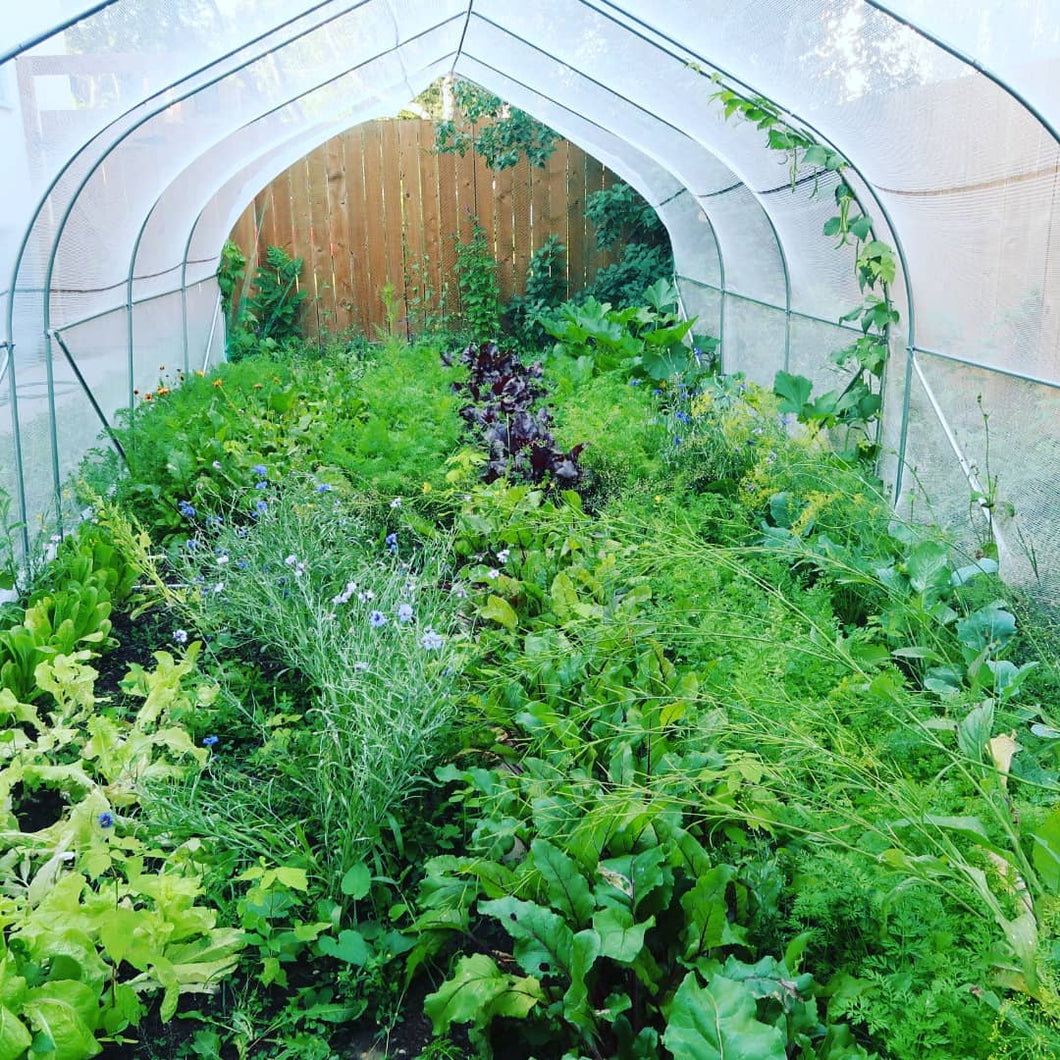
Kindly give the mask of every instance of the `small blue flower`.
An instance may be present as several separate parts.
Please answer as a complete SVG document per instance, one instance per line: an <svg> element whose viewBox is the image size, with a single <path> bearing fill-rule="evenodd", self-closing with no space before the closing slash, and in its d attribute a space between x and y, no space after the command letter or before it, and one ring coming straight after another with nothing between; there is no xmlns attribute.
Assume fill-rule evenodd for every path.
<svg viewBox="0 0 1060 1060"><path fill-rule="evenodd" d="M195 517L196 513L195 507L188 500L182 500L178 502L178 508L182 516L190 519Z"/></svg>
<svg viewBox="0 0 1060 1060"><path fill-rule="evenodd" d="M182 628L175 630L172 636L175 643L182 645L188 643L189 636L186 630Z"/></svg>
<svg viewBox="0 0 1060 1060"><path fill-rule="evenodd" d="M373 610L369 616L369 621L372 628L380 629L387 624L387 617L381 612L377 610Z"/></svg>
<svg viewBox="0 0 1060 1060"><path fill-rule="evenodd" d="M248 562L244 559L240 559L237 563L237 567L242 570L248 569Z"/></svg>
<svg viewBox="0 0 1060 1060"><path fill-rule="evenodd" d="M400 622L405 623L412 621L414 614L414 609L409 603L401 603L397 609L397 617Z"/></svg>
<svg viewBox="0 0 1060 1060"><path fill-rule="evenodd" d="M254 488L260 490L267 489L269 485L267 480L262 479L254 483Z"/></svg>
<svg viewBox="0 0 1060 1060"><path fill-rule="evenodd" d="M268 505L266 501L262 500L258 500L255 505L255 509L257 513L264 513L268 510Z"/></svg>
<svg viewBox="0 0 1060 1060"><path fill-rule="evenodd" d="M425 650L430 651L440 649L444 644L444 638L432 629L428 628L421 638L421 645Z"/></svg>
<svg viewBox="0 0 1060 1060"><path fill-rule="evenodd" d="M215 735L209 735L204 737L202 741L203 746L208 747L212 747L218 743L219 737Z"/></svg>
<svg viewBox="0 0 1060 1060"><path fill-rule="evenodd" d="M188 551L194 551L199 548L199 543L197 539L193 538L189 538L186 542L186 547Z"/></svg>
<svg viewBox="0 0 1060 1060"><path fill-rule="evenodd" d="M659 388L653 388L652 390L652 394L656 396L658 396L662 394L662 390Z"/></svg>
<svg viewBox="0 0 1060 1060"><path fill-rule="evenodd" d="M689 414L680 410L675 413L675 418L682 422L686 424L690 422L690 418Z"/></svg>
<svg viewBox="0 0 1060 1060"><path fill-rule="evenodd" d="M218 515L211 515L206 518L206 526L214 529L219 528L223 525L223 518Z"/></svg>
<svg viewBox="0 0 1060 1060"><path fill-rule="evenodd" d="M257 464L252 466L251 470L259 479L263 479L267 478L268 470L266 466L262 464Z"/></svg>
<svg viewBox="0 0 1060 1060"><path fill-rule="evenodd" d="M388 550L392 552L396 552L398 547L398 536L396 532L390 532L385 539L385 543Z"/></svg>
<svg viewBox="0 0 1060 1060"><path fill-rule="evenodd" d="M675 436L673 440L674 446L679 446L682 444L682 440L681 436Z"/></svg>
<svg viewBox="0 0 1060 1060"><path fill-rule="evenodd" d="M111 828L114 824L114 820L113 815L109 812L101 812L98 817L98 822L101 828Z"/></svg>
<svg viewBox="0 0 1060 1060"><path fill-rule="evenodd" d="M316 492L321 493L326 493L332 491L332 486L327 483L323 483L316 486Z"/></svg>
<svg viewBox="0 0 1060 1060"><path fill-rule="evenodd" d="M629 386L639 386L643 381L639 378L634 377L629 379Z"/></svg>

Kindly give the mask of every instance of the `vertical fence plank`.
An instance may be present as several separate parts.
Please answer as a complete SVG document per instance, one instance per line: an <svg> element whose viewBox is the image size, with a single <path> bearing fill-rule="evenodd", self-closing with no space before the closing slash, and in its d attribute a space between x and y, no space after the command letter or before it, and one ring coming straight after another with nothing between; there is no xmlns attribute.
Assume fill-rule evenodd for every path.
<svg viewBox="0 0 1060 1060"><path fill-rule="evenodd" d="M571 244L569 259L570 277L576 291L581 291L586 285L588 249L585 244L584 235L585 173L585 154L578 149L572 149L568 151L567 166L567 180L565 201L569 236Z"/></svg>
<svg viewBox="0 0 1060 1060"><path fill-rule="evenodd" d="M513 197L513 186L516 181L522 179L522 175L513 167L495 174L494 214L495 220L497 273L502 302L508 301L514 292L516 271L514 240Z"/></svg>
<svg viewBox="0 0 1060 1060"><path fill-rule="evenodd" d="M332 283L334 298L334 314L333 328L335 332L346 331L351 325L352 318L350 294L352 283L352 274L350 254L350 233L345 148L346 136L339 136L331 139L325 146L328 209L330 221L330 254L332 262Z"/></svg>
<svg viewBox="0 0 1060 1060"><path fill-rule="evenodd" d="M531 225L530 220L531 186L534 174L541 171L527 167L518 167L513 172L512 202L513 248L513 293L525 294L526 276L533 250Z"/></svg>
<svg viewBox="0 0 1060 1060"><path fill-rule="evenodd" d="M438 185L439 263L440 280L439 293L440 312L443 316L453 313L458 303L458 293L455 279L456 241L459 229L459 204L457 194L457 156L450 154L437 155Z"/></svg>
<svg viewBox="0 0 1060 1060"><path fill-rule="evenodd" d="M419 326L424 327L427 317L437 318L443 311L441 302L442 282L442 250L444 239L441 222L440 207L441 179L438 164L439 157L434 150L434 122L424 121L416 122L417 136L417 154L420 184L423 245L424 258L419 276L414 278L421 307Z"/></svg>
<svg viewBox="0 0 1060 1060"><path fill-rule="evenodd" d="M382 133L378 122L362 126L364 156L366 247L367 275L366 308L367 318L374 324L387 322L382 295L387 281L386 216L384 202L384 173L382 161Z"/></svg>
<svg viewBox="0 0 1060 1060"><path fill-rule="evenodd" d="M351 292L354 319L359 320L366 334L371 335L371 323L376 320L374 299L370 297L371 283L369 255L369 234L375 222L369 220L365 170L365 126L359 126L345 134L345 150L347 163L348 217L350 228L351 263L353 271L353 282Z"/></svg>
<svg viewBox="0 0 1060 1060"><path fill-rule="evenodd" d="M396 283L404 308L406 335L410 337L419 326L414 322L421 316L418 296L424 264L425 245L422 190L420 186L419 143L419 123L411 121L393 122L397 132L398 164L400 181L401 239L402 260L400 281Z"/></svg>
<svg viewBox="0 0 1060 1060"><path fill-rule="evenodd" d="M311 268L317 301L317 337L335 329L336 306L331 245L331 223L328 200L328 177L327 154L326 149L316 149L307 156L306 174L309 197L309 246L307 252L307 268Z"/></svg>

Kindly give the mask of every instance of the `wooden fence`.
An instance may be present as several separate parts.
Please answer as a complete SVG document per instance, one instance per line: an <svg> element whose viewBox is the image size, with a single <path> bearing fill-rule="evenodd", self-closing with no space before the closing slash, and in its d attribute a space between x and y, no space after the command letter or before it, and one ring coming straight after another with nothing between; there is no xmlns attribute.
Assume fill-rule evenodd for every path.
<svg viewBox="0 0 1060 1060"><path fill-rule="evenodd" d="M455 238L469 240L474 216L485 229L496 257L502 300L522 291L532 253L554 232L567 249L568 291L579 291L611 257L597 249L593 228L584 215L586 196L617 181L612 173L574 145L561 140L544 169L525 163L494 173L477 156L439 155L434 152L434 123L420 120L385 120L362 124L323 144L278 177L257 196L238 221L231 236L247 256L249 276L268 245L276 245L305 260L301 284L309 292L304 327L309 335L355 328L370 336L389 325L415 332L426 317L459 310L455 274Z"/></svg>

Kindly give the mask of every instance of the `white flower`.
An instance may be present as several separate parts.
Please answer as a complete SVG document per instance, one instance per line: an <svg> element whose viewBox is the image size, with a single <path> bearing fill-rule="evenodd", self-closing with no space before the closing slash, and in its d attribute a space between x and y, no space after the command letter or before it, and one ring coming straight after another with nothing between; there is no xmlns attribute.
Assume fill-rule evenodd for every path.
<svg viewBox="0 0 1060 1060"><path fill-rule="evenodd" d="M359 661L354 664L354 672L363 672L368 670L369 666L368 662Z"/></svg>
<svg viewBox="0 0 1060 1060"><path fill-rule="evenodd" d="M213 591L216 595L222 592L225 586L225 582L221 581L214 586Z"/></svg>
<svg viewBox="0 0 1060 1060"><path fill-rule="evenodd" d="M508 560L510 555L510 551L508 548L504 548L496 554L497 561L502 564L506 563Z"/></svg>
<svg viewBox="0 0 1060 1060"><path fill-rule="evenodd" d="M229 556L226 554L222 554L217 557L216 561L218 565L225 565L229 563Z"/></svg>
<svg viewBox="0 0 1060 1060"><path fill-rule="evenodd" d="M368 602L374 600L375 596L374 592L371 590L365 590L358 593L358 600L361 602Z"/></svg>
<svg viewBox="0 0 1060 1060"><path fill-rule="evenodd" d="M501 573L496 569L490 569L487 573L487 577L492 580L498 579Z"/></svg>
<svg viewBox="0 0 1060 1060"><path fill-rule="evenodd" d="M357 587L355 581L348 581L344 590L332 598L332 603L337 604L346 604L355 592Z"/></svg>
<svg viewBox="0 0 1060 1060"><path fill-rule="evenodd" d="M290 554L285 558L284 562L286 566L291 567L295 566L298 562L298 557L294 554Z"/></svg>
<svg viewBox="0 0 1060 1060"><path fill-rule="evenodd" d="M174 631L173 636L174 641L179 644L187 644L189 637L187 631L181 628Z"/></svg>
<svg viewBox="0 0 1060 1060"><path fill-rule="evenodd" d="M454 585L451 590L451 594L458 599L465 599L468 595L466 588L461 585Z"/></svg>
<svg viewBox="0 0 1060 1060"><path fill-rule="evenodd" d="M412 621L414 614L414 609L409 603L401 603L397 609L397 617L400 622L405 623Z"/></svg>
<svg viewBox="0 0 1060 1060"><path fill-rule="evenodd" d="M402 501L400 497L395 497L390 503L390 508L395 509L402 507Z"/></svg>

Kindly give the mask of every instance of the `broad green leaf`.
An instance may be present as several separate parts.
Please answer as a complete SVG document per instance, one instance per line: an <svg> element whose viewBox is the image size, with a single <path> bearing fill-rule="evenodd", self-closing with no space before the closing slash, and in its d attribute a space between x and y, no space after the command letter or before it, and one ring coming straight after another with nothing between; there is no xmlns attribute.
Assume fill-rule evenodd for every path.
<svg viewBox="0 0 1060 1060"><path fill-rule="evenodd" d="M673 887L673 872L665 863L666 851L660 846L635 853L605 860L600 862L598 872L613 886L617 887L629 900L621 902L621 907L637 909L656 891L662 889L668 895ZM607 905L616 904L609 901Z"/></svg>
<svg viewBox="0 0 1060 1060"><path fill-rule="evenodd" d="M24 1025L11 1010L6 1007L0 1007L0 1060L18 1060L29 1046L32 1040L32 1036Z"/></svg>
<svg viewBox="0 0 1060 1060"><path fill-rule="evenodd" d="M756 1017L756 1003L749 989L720 975L714 975L708 987L701 987L694 972L686 975L674 997L663 1042L672 1053L683 1060L786 1060L785 1036L779 1029L760 1022Z"/></svg>
<svg viewBox="0 0 1060 1060"><path fill-rule="evenodd" d="M682 931L685 960L692 961L717 946L742 943L746 932L740 926L729 922L726 888L735 880L736 872L732 866L722 864L715 867L698 879L695 887L681 898L681 904L685 911L685 925Z"/></svg>
<svg viewBox="0 0 1060 1060"><path fill-rule="evenodd" d="M1049 815L1038 829L1031 834L1033 863L1043 887L1052 895L1060 895L1060 807Z"/></svg>
<svg viewBox="0 0 1060 1060"><path fill-rule="evenodd" d="M343 876L340 885L342 893L356 900L362 899L369 893L371 886L371 875L369 869L362 863L357 863L350 867Z"/></svg>
<svg viewBox="0 0 1060 1060"><path fill-rule="evenodd" d="M480 1027L487 1026L494 1016L522 1018L544 997L539 982L533 977L524 978L502 973L492 958L482 953L460 958L453 975L439 990L424 999L424 1010L431 1020L435 1035L445 1034L452 1023L470 1023Z"/></svg>
<svg viewBox="0 0 1060 1060"><path fill-rule="evenodd" d="M950 583L948 548L934 541L921 541L911 550L906 561L906 573L912 587L918 592L923 592L930 587L948 587Z"/></svg>
<svg viewBox="0 0 1060 1060"><path fill-rule="evenodd" d="M358 932L354 930L341 930L336 941L332 936L326 935L320 937L317 944L322 952L345 962L355 967L363 967L368 961L370 952L364 937Z"/></svg>
<svg viewBox="0 0 1060 1060"><path fill-rule="evenodd" d="M46 1035L53 1042L54 1050L48 1060L83 1060L96 1055L103 1050L94 1037L99 1018L97 993L85 984L72 980L61 980L47 983L27 992L23 1007L23 1014L30 1025L39 1033Z"/></svg>
<svg viewBox="0 0 1060 1060"><path fill-rule="evenodd" d="M537 838L530 843L533 863L546 882L550 902L554 908L563 914L571 925L580 927L588 923L594 909L594 902L588 883L576 862L565 853L545 839Z"/></svg>
<svg viewBox="0 0 1060 1060"><path fill-rule="evenodd" d="M600 952L601 941L596 931L590 928L577 933L573 938L571 952L570 984L563 998L563 1013L566 1020L586 1033L590 1033L594 1025L593 1013L588 1001L589 974Z"/></svg>
<svg viewBox="0 0 1060 1060"><path fill-rule="evenodd" d="M513 631L519 622L515 611L503 598L491 594L481 612L482 617L494 621Z"/></svg>
<svg viewBox="0 0 1060 1060"><path fill-rule="evenodd" d="M632 964L643 949L646 931L654 925L655 921L654 915L641 923L634 923L633 915L628 910L617 907L609 907L595 911L592 919L593 927L600 938L600 954L623 964Z"/></svg>
<svg viewBox="0 0 1060 1060"><path fill-rule="evenodd" d="M777 371L774 382L774 393L781 399L780 412L799 414L809 399L813 384L809 379L783 371Z"/></svg>
<svg viewBox="0 0 1060 1060"><path fill-rule="evenodd" d="M992 650L1003 646L1012 638L1016 629L1016 621L1013 615L1006 610L1004 602L997 600L979 609L966 618L957 622L958 639L967 647L976 653L988 648Z"/></svg>
<svg viewBox="0 0 1060 1060"><path fill-rule="evenodd" d="M981 760L983 751L992 733L995 711L993 699L987 699L971 710L965 718L960 721L957 731L957 740L959 748L963 754L976 760Z"/></svg>
<svg viewBox="0 0 1060 1060"><path fill-rule="evenodd" d="M573 932L557 914L536 904L511 897L477 903L480 913L496 917L515 941L514 956L522 969L533 976L543 975L570 976Z"/></svg>

